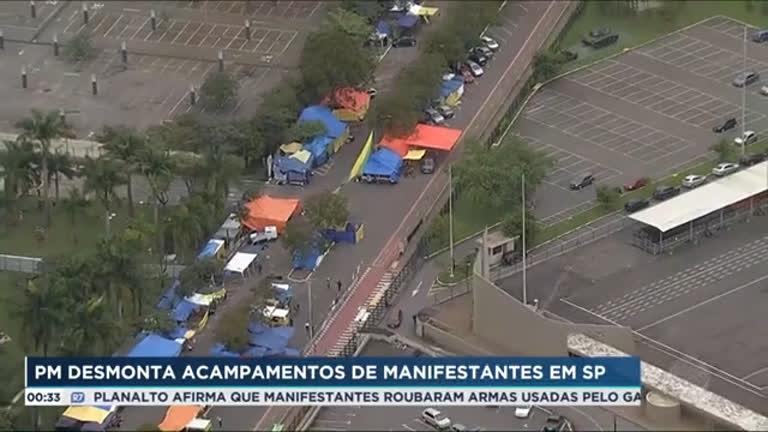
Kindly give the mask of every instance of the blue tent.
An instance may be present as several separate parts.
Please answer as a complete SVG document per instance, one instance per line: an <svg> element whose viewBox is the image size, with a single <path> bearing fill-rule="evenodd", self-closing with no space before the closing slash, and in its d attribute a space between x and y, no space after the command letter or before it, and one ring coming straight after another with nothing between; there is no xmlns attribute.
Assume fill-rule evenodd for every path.
<svg viewBox="0 0 768 432"><path fill-rule="evenodd" d="M208 241L200 252L197 257L199 259L210 258L215 256L220 250L224 245L223 240L217 239L209 239Z"/></svg>
<svg viewBox="0 0 768 432"><path fill-rule="evenodd" d="M182 345L179 343L169 339L165 338L153 333L149 334L136 345L127 355L127 357L174 357L179 356L182 350Z"/></svg>
<svg viewBox="0 0 768 432"><path fill-rule="evenodd" d="M268 330L269 328L267 327L259 321L254 321L249 324L248 329L247 329L249 333L256 334L261 334Z"/></svg>
<svg viewBox="0 0 768 432"><path fill-rule="evenodd" d="M189 317L198 307L198 305L193 303L186 300L182 300L174 309L171 314L171 316L174 321L181 322L186 321Z"/></svg>
<svg viewBox="0 0 768 432"><path fill-rule="evenodd" d="M218 343L213 347L211 348L209 352L212 356L219 357L228 357L237 358L241 356L237 353L231 352L226 350L224 344Z"/></svg>
<svg viewBox="0 0 768 432"><path fill-rule="evenodd" d="M252 347L243 353L244 358L245 357L260 358L264 357L268 350L267 349L263 347L255 346L256 347Z"/></svg>
<svg viewBox="0 0 768 432"><path fill-rule="evenodd" d="M333 138L326 136L316 136L304 144L304 149L310 152L313 157L313 166L319 166L323 164L327 161L329 153L329 147L333 141Z"/></svg>
<svg viewBox="0 0 768 432"><path fill-rule="evenodd" d="M320 121L325 125L326 129L325 135L334 139L343 135L346 130L347 125L336 117L329 108L321 105L316 105L305 108L300 115L298 121Z"/></svg>
<svg viewBox="0 0 768 432"><path fill-rule="evenodd" d="M172 284L163 294L160 298L156 306L158 309L165 310L170 310L174 308L182 299L177 295L176 296L176 291L180 285L180 282L177 278Z"/></svg>
<svg viewBox="0 0 768 432"><path fill-rule="evenodd" d="M284 350L293 334L293 327L275 327L277 328L272 328L261 334L251 334L249 341L250 345L266 348L271 351L279 351ZM279 331L284 328L286 330Z"/></svg>
<svg viewBox="0 0 768 432"><path fill-rule="evenodd" d="M463 79L453 79L449 80L445 80L441 82L440 96L443 98L447 97L451 94L457 91L463 84Z"/></svg>
<svg viewBox="0 0 768 432"><path fill-rule="evenodd" d="M383 21L379 21L376 25L376 32L383 35L390 36L392 33L391 25L386 21L381 20Z"/></svg>
<svg viewBox="0 0 768 432"><path fill-rule="evenodd" d="M322 256L323 252L322 248L318 245L307 249L308 250L302 252L298 251L292 255L292 260L293 268L297 269L314 270L319 265L320 257Z"/></svg>
<svg viewBox="0 0 768 432"><path fill-rule="evenodd" d="M380 148L370 156L364 167L362 173L365 175L389 177L396 179L399 178L399 174L402 166L402 158L395 152L387 148Z"/></svg>
<svg viewBox="0 0 768 432"><path fill-rule="evenodd" d="M312 164L314 157L310 158L310 160L305 163L296 158L282 156L277 159L276 164L276 168L283 173L287 174L291 173L298 174L307 178L310 176Z"/></svg>
<svg viewBox="0 0 768 432"><path fill-rule="evenodd" d="M188 329L183 327L179 327L169 332L166 336L170 339L177 339L184 338L188 330Z"/></svg>
<svg viewBox="0 0 768 432"><path fill-rule="evenodd" d="M409 29L413 27L417 24L419 20L419 16L408 14L406 14L399 18L397 22L398 26L405 29Z"/></svg>

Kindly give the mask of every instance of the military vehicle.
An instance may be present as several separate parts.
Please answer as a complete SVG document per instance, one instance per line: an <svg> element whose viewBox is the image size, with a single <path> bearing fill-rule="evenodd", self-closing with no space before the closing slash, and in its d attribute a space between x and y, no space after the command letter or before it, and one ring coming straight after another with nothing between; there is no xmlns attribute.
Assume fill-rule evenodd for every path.
<svg viewBox="0 0 768 432"><path fill-rule="evenodd" d="M617 33L613 32L609 27L603 27L594 29L581 40L586 45L595 49L606 47L617 42L619 37Z"/></svg>

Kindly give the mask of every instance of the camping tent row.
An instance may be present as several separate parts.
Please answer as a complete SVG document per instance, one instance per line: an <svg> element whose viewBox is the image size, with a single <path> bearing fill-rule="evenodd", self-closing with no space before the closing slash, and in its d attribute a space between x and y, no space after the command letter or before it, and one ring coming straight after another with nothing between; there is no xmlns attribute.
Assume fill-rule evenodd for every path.
<svg viewBox="0 0 768 432"><path fill-rule="evenodd" d="M207 314L207 310L213 302L226 296L226 289L223 288L211 294L202 294L196 293L187 297L181 297L177 293L181 283L177 278L168 289L163 294L155 307L161 310L169 311L171 318L180 326L166 334L168 337L175 340L180 343L190 339L197 333L197 330L187 329L184 325L192 314L201 310L206 310L206 314L197 326L198 330L204 327Z"/></svg>
<svg viewBox="0 0 768 432"><path fill-rule="evenodd" d="M377 151L370 155L362 170L361 178L367 182L371 182L382 179L394 184L399 180L399 176L404 160L421 158L426 153L419 150L429 149L450 152L455 146L462 132L462 130L423 124L418 124L414 132L409 136L402 138L394 138L385 136L379 143L379 147Z"/></svg>
<svg viewBox="0 0 768 432"><path fill-rule="evenodd" d="M403 8L394 4L390 11L396 20L396 24L400 32L404 32L411 31L419 21L420 18L428 22L430 17L434 16L439 12L439 8L427 7L413 3L409 3L408 8ZM381 20L376 24L375 33L378 39L393 38L393 32L392 27L388 21Z"/></svg>
<svg viewBox="0 0 768 432"><path fill-rule="evenodd" d="M301 354L296 350L288 347L288 343L294 334L294 327L286 326L267 327L259 321L254 321L248 326L249 340L249 348L241 353L232 352L227 350L224 345L220 343L215 345L210 351L211 355L217 357L253 357L257 358L266 357L297 357ZM277 311L285 311L285 309L277 308L271 305L263 312L266 316L269 309L269 319Z"/></svg>
<svg viewBox="0 0 768 432"><path fill-rule="evenodd" d="M55 426L56 430L63 431L104 431L115 426L117 418L117 406L71 406L64 412ZM153 333L143 335L141 339L126 356L131 358L144 357L178 357L182 350L182 345L176 341L168 339Z"/></svg>

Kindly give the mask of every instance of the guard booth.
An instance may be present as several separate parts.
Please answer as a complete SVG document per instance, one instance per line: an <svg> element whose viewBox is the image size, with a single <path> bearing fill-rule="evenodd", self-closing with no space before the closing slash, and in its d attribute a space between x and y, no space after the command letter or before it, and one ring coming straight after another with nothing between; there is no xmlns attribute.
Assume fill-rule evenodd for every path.
<svg viewBox="0 0 768 432"><path fill-rule="evenodd" d="M517 244L519 237L509 238L500 231L495 231L487 233L487 255L490 268L501 265L509 265L514 263L520 259L521 255ZM483 246L483 235L475 241L481 249Z"/></svg>

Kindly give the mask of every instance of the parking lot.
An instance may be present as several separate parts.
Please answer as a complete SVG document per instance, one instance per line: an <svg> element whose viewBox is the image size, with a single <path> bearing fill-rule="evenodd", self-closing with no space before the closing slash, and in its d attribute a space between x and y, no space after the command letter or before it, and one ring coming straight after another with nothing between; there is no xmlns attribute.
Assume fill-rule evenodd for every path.
<svg viewBox="0 0 768 432"><path fill-rule="evenodd" d="M547 85L534 95L519 117L515 132L533 146L551 155L556 162L537 201L537 209L550 223L558 220L552 214L561 214L563 218L574 214L569 209L583 208L595 199L594 188L577 191L567 191L569 181L582 173L594 173L597 184L619 185L642 176L659 178L706 159L710 153L710 147L721 139L731 140L741 131L741 125L723 134L713 134L712 128L731 116L742 123L742 90L732 86L733 79L743 68L743 47L737 30L744 31L740 23L723 18L715 18L686 30L666 36L653 43L569 74ZM759 94L760 84L753 84L746 89L745 126L761 135L768 130L768 98ZM759 73L768 74L768 47L747 42L747 67Z"/></svg>
<svg viewBox="0 0 768 432"><path fill-rule="evenodd" d="M628 244L629 231L621 233L530 269L528 275L529 297L541 299L543 307L571 321L629 326L636 331L639 354L646 360L764 414L768 397L768 341L764 336L768 328L762 321L756 319L768 305L768 238L765 234L768 221L765 216L757 216L752 222L740 225L668 256L652 257ZM520 291L519 276L498 282L512 294Z"/></svg>
<svg viewBox="0 0 768 432"><path fill-rule="evenodd" d="M175 6L192 9L228 13L242 16L246 15L278 18L305 19L313 17L322 6L324 2L311 0L293 1L258 0L236 1L198 1L181 1L175 2Z"/></svg>

